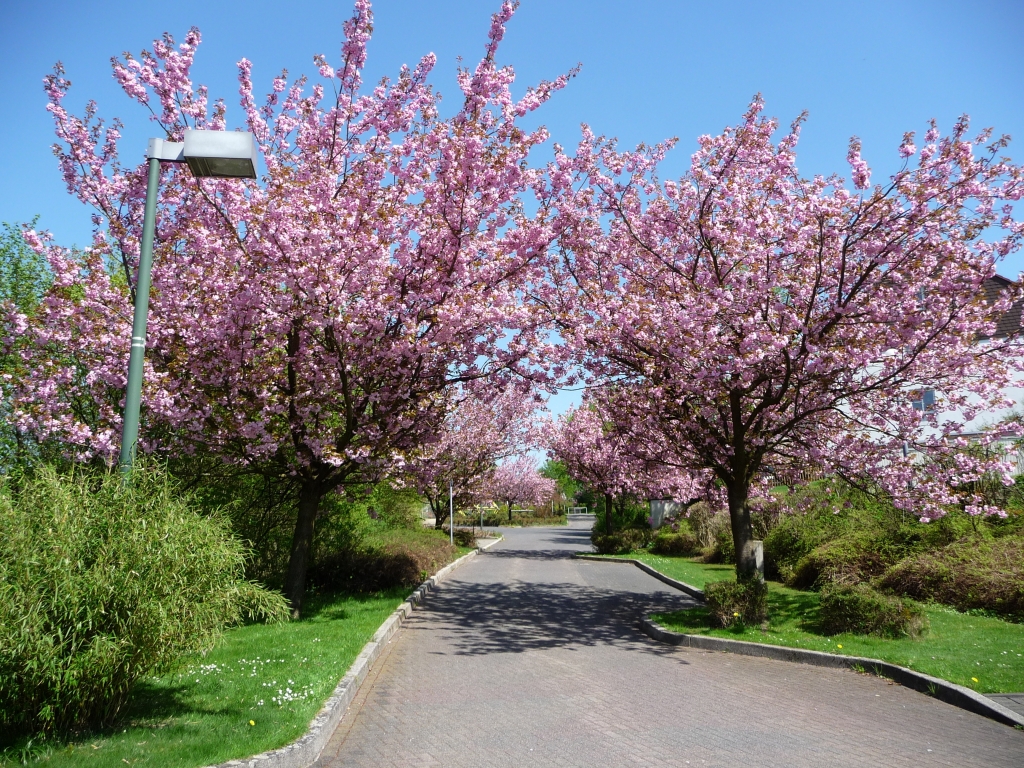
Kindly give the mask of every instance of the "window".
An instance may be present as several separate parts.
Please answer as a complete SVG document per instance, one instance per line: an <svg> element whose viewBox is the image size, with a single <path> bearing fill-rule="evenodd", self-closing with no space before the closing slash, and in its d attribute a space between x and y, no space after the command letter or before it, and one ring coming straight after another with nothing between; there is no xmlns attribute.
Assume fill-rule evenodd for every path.
<svg viewBox="0 0 1024 768"><path fill-rule="evenodd" d="M911 390L910 395L911 403L914 409L920 412L931 412L935 410L935 389L918 389L916 390Z"/></svg>

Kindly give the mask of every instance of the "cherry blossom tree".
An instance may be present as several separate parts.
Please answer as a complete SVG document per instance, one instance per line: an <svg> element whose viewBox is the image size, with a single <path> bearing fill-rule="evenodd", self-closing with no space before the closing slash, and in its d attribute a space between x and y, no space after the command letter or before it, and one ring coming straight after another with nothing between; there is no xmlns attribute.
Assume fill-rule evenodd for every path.
<svg viewBox="0 0 1024 768"><path fill-rule="evenodd" d="M645 498L672 498L686 502L706 497L709 493L707 474L677 469L665 450L656 451L650 440L641 439L603 411L590 397L578 408L569 410L553 422L549 422L545 431L545 442L549 455L563 464L571 477L604 497L606 533L613 531L612 514L616 498L623 504L626 496Z"/></svg>
<svg viewBox="0 0 1024 768"><path fill-rule="evenodd" d="M687 172L677 181L660 181L655 172L671 143L624 153L586 131L575 157L559 152L550 177L563 196L559 213L567 228L556 267L559 295L542 296L592 380L595 400L621 430L668 444L682 467L712 470L726 489L740 577L754 575L754 554L748 501L751 485L767 470L810 466L877 490L927 521L955 503L972 513L995 512L966 488L985 473L998 472L1009 482L1005 463L958 452L961 427L982 410L1006 406L999 391L1022 363L1017 338L992 339L995 319L1020 295L1015 290L987 304L982 286L1000 259L1019 247L1024 228L1011 209L1024 188L1022 169L1003 156L1008 140L983 131L971 139L966 116L944 137L933 121L919 149L908 132L899 149L903 167L874 187L857 139L849 144L852 189L840 176L804 178L797 171L796 152L802 117L776 143L777 122L762 116L762 101L757 97L738 126L703 138ZM935 410L914 410L911 392L925 387L936 392Z"/></svg>
<svg viewBox="0 0 1024 768"><path fill-rule="evenodd" d="M533 456L523 455L504 462L495 469L488 479L486 493L491 499L506 504L509 521L512 522L512 512L515 504L537 506L545 504L553 497L557 485L555 481L540 475Z"/></svg>
<svg viewBox="0 0 1024 768"><path fill-rule="evenodd" d="M450 515L449 492L453 492L452 500L456 508L463 508L485 501L487 494L487 482L501 460L511 457L530 447L534 439L534 417L539 404L534 394L513 386L497 394L475 391L468 387L463 398L448 415L440 428L437 441L423 447L410 458L406 470L414 487L425 496L434 514L437 528L441 528Z"/></svg>
<svg viewBox="0 0 1024 768"><path fill-rule="evenodd" d="M257 103L248 59L238 62L243 126L254 134L266 171L261 182L194 178L181 165L162 169L143 402L141 449L152 451L203 451L252 470L294 478L299 489L298 513L285 592L298 614L317 511L325 494L340 486L394 469L404 454L431 440L450 405L452 386L483 379L501 382L535 376L548 344L533 311L519 299L544 272L541 258L553 238L542 171L530 168L529 155L548 135L518 124L568 81L565 75L512 98L513 71L494 60L515 5L506 1L492 20L485 56L473 70L459 70L462 101L454 117L441 119L437 95L427 83L434 55L365 91L360 80L373 21L368 0L356 0L336 70L323 55L315 57L320 80L275 78L265 102ZM54 149L70 192L95 209L95 240L81 260L48 242L47 235L28 231L25 239L48 258L54 283L33 319L15 318L27 375L8 382L18 426L42 438L57 437L83 458L112 458L118 449L135 273L144 208L147 166L119 160L121 123L104 124L93 101L79 118L62 106L70 85L60 64L45 84L59 140ZM158 134L180 142L185 128L227 130L227 107L190 79L200 34L193 28L178 47L167 34L149 52L113 61L114 74L127 94L147 111Z"/></svg>

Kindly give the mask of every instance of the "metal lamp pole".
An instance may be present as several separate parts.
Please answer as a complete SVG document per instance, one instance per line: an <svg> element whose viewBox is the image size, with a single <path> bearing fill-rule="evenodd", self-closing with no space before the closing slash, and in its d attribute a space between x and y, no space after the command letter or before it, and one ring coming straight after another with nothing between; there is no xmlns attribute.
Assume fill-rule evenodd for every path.
<svg viewBox="0 0 1024 768"><path fill-rule="evenodd" d="M119 464L124 475L130 474L137 451L150 289L156 210L161 162L186 163L196 178L256 178L257 147L252 133L188 129L184 131L184 142L171 142L160 139L150 139L147 151L148 165L148 179L138 273L136 283L133 323Z"/></svg>
<svg viewBox="0 0 1024 768"><path fill-rule="evenodd" d="M154 237L156 204L158 195L160 168L160 158L150 157L148 161L148 180L136 291L121 446L119 463L123 473L130 473L135 458L138 438L141 391L143 377Z"/></svg>

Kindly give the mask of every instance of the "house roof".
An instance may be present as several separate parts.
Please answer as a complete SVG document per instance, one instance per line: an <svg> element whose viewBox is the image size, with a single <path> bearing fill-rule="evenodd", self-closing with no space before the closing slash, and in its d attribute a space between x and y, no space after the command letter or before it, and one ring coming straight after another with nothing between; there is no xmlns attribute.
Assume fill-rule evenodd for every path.
<svg viewBox="0 0 1024 768"><path fill-rule="evenodd" d="M997 322L994 337L1004 337L1021 331L1022 308L1024 310L1024 298L1013 304L1010 309L999 318ZM983 288L985 295L985 299L989 304L994 303L1002 292L1014 286L1014 281L997 274L984 281Z"/></svg>

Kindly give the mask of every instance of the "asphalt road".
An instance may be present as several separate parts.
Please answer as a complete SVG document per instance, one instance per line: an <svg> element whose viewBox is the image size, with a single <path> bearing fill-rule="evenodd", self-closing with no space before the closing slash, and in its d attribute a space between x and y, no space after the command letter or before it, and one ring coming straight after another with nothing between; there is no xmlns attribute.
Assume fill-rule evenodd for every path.
<svg viewBox="0 0 1024 768"><path fill-rule="evenodd" d="M640 633L636 621L646 613L690 606L690 599L631 566L572 560L571 552L589 549L588 523L562 528L505 529L506 539L456 571L415 613L380 656L318 762L318 766L724 766L872 766L945 766L1024 767L1024 733L872 676L771 660L663 646Z"/></svg>

